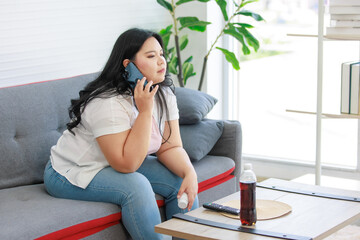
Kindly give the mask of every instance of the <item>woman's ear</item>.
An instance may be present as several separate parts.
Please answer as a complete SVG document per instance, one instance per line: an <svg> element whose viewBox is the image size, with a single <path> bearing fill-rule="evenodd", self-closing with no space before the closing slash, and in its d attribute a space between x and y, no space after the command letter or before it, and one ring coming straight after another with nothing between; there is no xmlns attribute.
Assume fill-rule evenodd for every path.
<svg viewBox="0 0 360 240"><path fill-rule="evenodd" d="M124 61L123 59L123 65L126 69L127 65L131 62L130 61L129 59L125 59Z"/></svg>

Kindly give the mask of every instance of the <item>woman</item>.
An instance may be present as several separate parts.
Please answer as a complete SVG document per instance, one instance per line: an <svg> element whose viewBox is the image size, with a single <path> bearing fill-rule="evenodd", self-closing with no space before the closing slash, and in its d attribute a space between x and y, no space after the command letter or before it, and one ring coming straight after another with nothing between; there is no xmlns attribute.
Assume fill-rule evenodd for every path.
<svg viewBox="0 0 360 240"><path fill-rule="evenodd" d="M104 68L98 78L88 84L80 93L80 98L72 101L69 110L71 121L67 124L68 128L52 148L50 160L45 169L44 180L48 192L55 197L83 200L115 203L121 207L123 223L133 239L161 239L161 235L154 232L154 226L161 222L154 192L164 196L166 205L166 217L171 218L173 214L184 211L178 208L177 199L186 191L189 201L187 210L198 207L197 191L198 189L197 176L187 154L183 149L179 131L177 102L173 92L174 86L166 71L166 63L163 52L161 37L156 33L139 29L131 29L120 35ZM134 63L145 77L138 81L135 88L131 89L130 85L126 80L125 68L130 62ZM157 158L148 154L156 153ZM149 83L144 85L146 79Z"/></svg>

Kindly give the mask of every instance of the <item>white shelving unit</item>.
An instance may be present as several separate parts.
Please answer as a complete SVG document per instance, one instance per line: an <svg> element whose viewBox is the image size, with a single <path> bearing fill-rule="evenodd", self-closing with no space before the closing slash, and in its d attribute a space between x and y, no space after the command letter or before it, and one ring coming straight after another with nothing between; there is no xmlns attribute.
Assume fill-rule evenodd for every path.
<svg viewBox="0 0 360 240"><path fill-rule="evenodd" d="M318 44L317 77L317 93L316 128L316 150L315 173L315 184L320 186L321 172L321 141L322 119L322 99L323 77L323 44L324 38L323 40L324 32L324 0L319 0L318 3Z"/></svg>
<svg viewBox="0 0 360 240"><path fill-rule="evenodd" d="M324 41L332 40L335 41L339 40L360 41L360 38L356 37L346 36L326 36L324 33L324 19L325 11L324 0L318 0L318 34L288 34L288 36L305 37L316 37L318 41L317 62L317 103L316 112L311 112L295 110L285 110L289 112L308 114L316 114L316 150L315 173L315 185L321 185L321 174L322 170L321 157L321 145L322 141L321 137L322 133L322 119L327 118L333 118L360 119L360 115L342 114L322 113L323 99L323 49L324 49L323 45Z"/></svg>

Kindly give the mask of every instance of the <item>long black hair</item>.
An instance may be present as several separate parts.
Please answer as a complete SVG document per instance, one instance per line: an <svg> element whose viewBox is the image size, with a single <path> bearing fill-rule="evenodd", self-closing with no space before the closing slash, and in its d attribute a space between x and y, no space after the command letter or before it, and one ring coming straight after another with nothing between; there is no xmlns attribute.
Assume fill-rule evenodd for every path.
<svg viewBox="0 0 360 240"><path fill-rule="evenodd" d="M79 92L79 98L71 100L71 105L69 108L69 116L71 120L67 125L67 129L73 134L76 134L71 130L81 123L81 115L89 102L95 98L107 98L116 95L133 95L133 92L129 84L125 78L125 68L123 64L124 59L134 60L136 54L148 38L154 37L163 48L163 42L161 36L154 32L142 29L133 28L126 31L120 35L115 43L109 58L103 70L98 77L87 85L84 89ZM157 94L155 96L159 105L160 112L159 127L160 130L161 119L165 110L166 118L169 119L169 113L166 101L165 99L164 88L169 87L174 93L174 86L169 74L167 72L165 76L165 80L158 84L159 86ZM170 129L170 134L167 139L162 138L167 142L171 134L171 127Z"/></svg>

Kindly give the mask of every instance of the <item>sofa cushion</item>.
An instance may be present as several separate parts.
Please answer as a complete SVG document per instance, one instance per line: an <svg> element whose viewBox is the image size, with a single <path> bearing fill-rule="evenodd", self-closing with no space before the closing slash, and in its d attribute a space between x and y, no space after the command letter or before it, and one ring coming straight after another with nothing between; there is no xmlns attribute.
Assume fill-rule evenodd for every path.
<svg viewBox="0 0 360 240"><path fill-rule="evenodd" d="M118 224L121 218L121 210L116 204L97 202L83 201L55 198L51 196L47 193L43 184L30 185L5 189L0 191L0 239L16 240L19 239L57 239L78 236L85 237L89 234L93 234L113 226L117 228L124 228ZM211 187L217 186L232 177L230 174L234 168L234 161L227 157L211 156L209 155L194 163L194 167L198 175L199 189L200 193ZM160 206L164 204L163 198L156 194L157 201ZM127 237L126 230L117 231Z"/></svg>
<svg viewBox="0 0 360 240"><path fill-rule="evenodd" d="M192 161L197 161L201 159L209 153L220 137L223 131L224 123L220 120L204 119L196 124L188 125L180 125L180 132L184 148L187 153Z"/></svg>
<svg viewBox="0 0 360 240"><path fill-rule="evenodd" d="M231 177L233 178L228 178L223 181L220 183L210 188L203 191L199 192L198 196L199 200L199 206L201 206L205 203L213 202L220 199L224 197L232 194L236 192L236 186L240 184L237 181L236 177Z"/></svg>
<svg viewBox="0 0 360 240"><path fill-rule="evenodd" d="M180 118L179 121L180 124L193 124L198 122L202 120L210 111L216 103L217 99L203 92L186 88L179 87L175 89L175 95L176 95Z"/></svg>
<svg viewBox="0 0 360 240"><path fill-rule="evenodd" d="M70 104L70 99L78 97L79 90L86 84L97 76L97 74L89 74L71 78L6 88L0 89L0 123L0 160L1 164L0 173L0 189L4 188L43 182L43 173L45 166L49 159L50 151L51 146L55 145L64 130L69 119L68 112L68 108Z"/></svg>
<svg viewBox="0 0 360 240"><path fill-rule="evenodd" d="M55 233L57 237L61 236L63 237L70 236L76 233L88 230L87 228L99 228L99 227L118 223L121 216L120 209L117 205L109 203L92 202L61 199L52 197L47 193L43 184L32 185L5 189L0 191L0 239L35 239L53 232L67 228L66 231L60 231ZM72 227L76 225L87 222L79 227Z"/></svg>
<svg viewBox="0 0 360 240"><path fill-rule="evenodd" d="M229 180L235 176L230 174L235 170L235 162L231 159L227 157L207 155L199 161L192 163L196 171L198 178L199 189L199 193L220 184L225 181Z"/></svg>

